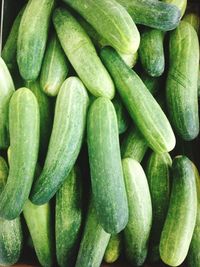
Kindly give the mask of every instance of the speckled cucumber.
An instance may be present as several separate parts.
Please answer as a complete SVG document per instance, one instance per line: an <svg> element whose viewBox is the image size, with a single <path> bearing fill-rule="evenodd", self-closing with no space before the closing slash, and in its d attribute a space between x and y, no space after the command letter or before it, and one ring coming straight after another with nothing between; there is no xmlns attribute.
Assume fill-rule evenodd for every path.
<svg viewBox="0 0 200 267"><path fill-rule="evenodd" d="M104 261L107 263L113 263L118 260L122 251L122 235L120 234L116 234L118 235L111 235L109 242L104 255Z"/></svg>
<svg viewBox="0 0 200 267"><path fill-rule="evenodd" d="M181 18L184 14L187 6L187 0L162 0L162 2L173 5L177 6L181 12Z"/></svg>

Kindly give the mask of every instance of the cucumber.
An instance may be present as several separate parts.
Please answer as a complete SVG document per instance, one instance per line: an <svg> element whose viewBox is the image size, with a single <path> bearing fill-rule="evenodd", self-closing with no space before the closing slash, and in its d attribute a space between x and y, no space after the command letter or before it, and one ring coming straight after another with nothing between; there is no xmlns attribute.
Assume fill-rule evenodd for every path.
<svg viewBox="0 0 200 267"><path fill-rule="evenodd" d="M93 95L98 96L104 96L113 99L115 91L113 83L106 69L103 65L100 59L97 54L95 49L90 39L85 31L74 17L66 10L61 8L57 8L54 12L53 17L53 22L60 41L66 55L77 73L87 88Z"/></svg>
<svg viewBox="0 0 200 267"><path fill-rule="evenodd" d="M181 18L184 14L187 6L187 0L162 0L163 2L169 4L177 6L181 12Z"/></svg>
<svg viewBox="0 0 200 267"><path fill-rule="evenodd" d="M42 66L40 80L41 87L42 89L47 95L52 96L56 96L69 71L68 63L63 50L56 35L52 35L50 39L45 53L44 60Z"/></svg>
<svg viewBox="0 0 200 267"><path fill-rule="evenodd" d="M19 259L22 250L23 240L22 229L21 224L20 217L17 217L17 218L11 221L6 220L2 218L0 218L0 265L5 266L10 266L16 263ZM5 161L1 156L0 158L0 195L2 192L6 184L8 173L8 167Z"/></svg>
<svg viewBox="0 0 200 267"><path fill-rule="evenodd" d="M117 53L112 48L106 47L101 50L101 57L105 65L109 71L115 83L117 89L125 106L129 112L130 116L134 121L136 125L146 139L150 147L157 152L163 152L170 151L174 148L175 144L175 137L170 124L167 118L159 105L153 97L137 74L126 65Z"/></svg>
<svg viewBox="0 0 200 267"><path fill-rule="evenodd" d="M151 92L152 95L156 95L158 93L160 86L160 79L155 77L152 77L147 74L144 72L143 71L140 75L140 77L145 85L146 85L147 89Z"/></svg>
<svg viewBox="0 0 200 267"><path fill-rule="evenodd" d="M129 218L128 223L124 231L125 245L125 250L127 258L133 266L139 266L143 265L147 256L148 248L149 237L152 223L152 207L150 194L147 180L144 172L140 164L136 160L129 158L127 158L122 160L125 181L128 200L129 212Z"/></svg>
<svg viewBox="0 0 200 267"><path fill-rule="evenodd" d="M85 226L82 239L80 244L80 248L78 254L78 256L76 262L75 267L98 267L100 266L103 259L104 254L110 238L110 234L106 233L103 229L99 223L98 217L97 217L93 202L92 204L91 202L88 212Z"/></svg>
<svg viewBox="0 0 200 267"><path fill-rule="evenodd" d="M105 231L112 234L118 233L125 228L128 221L128 206L121 162L119 141L117 119L115 110L113 104L108 98L100 97L93 102L88 113L87 130L87 136L89 159L91 175L92 188L92 192L99 222Z"/></svg>
<svg viewBox="0 0 200 267"><path fill-rule="evenodd" d="M158 154L153 151L149 158L146 170L146 173L148 181L151 196L153 213L153 220L150 239L149 259L154 262L160 259L159 251L159 247L160 237L167 213L169 203L170 193L170 171L172 163L171 157L168 153Z"/></svg>
<svg viewBox="0 0 200 267"><path fill-rule="evenodd" d="M167 104L170 119L178 135L183 139L187 141L192 140L198 135L199 131L198 101L197 91L197 87L199 64L199 46L198 37L193 27L189 23L182 21L179 26L175 31L171 33L170 40L169 55L170 53L170 61L168 74L166 86Z"/></svg>
<svg viewBox="0 0 200 267"><path fill-rule="evenodd" d="M187 157L183 156L178 156L173 160L172 169L172 175L173 179L172 184L172 189L170 199L169 207L163 230L161 236L159 248L161 258L163 262L171 266L179 266L185 259L188 252L194 229L196 220L197 208L197 198L196 189L195 176L192 163Z"/></svg>
<svg viewBox="0 0 200 267"><path fill-rule="evenodd" d="M19 28L17 44L17 61L19 69L21 75L24 80L36 80L38 76L40 71L45 50L50 22L51 13L53 9L55 0L29 0L22 16Z"/></svg>
<svg viewBox="0 0 200 267"><path fill-rule="evenodd" d="M69 174L79 154L85 129L87 108L89 100L86 90L81 81L76 77L70 77L63 83L57 97L52 133L51 134L48 150L43 169L41 174L34 184L31 193L30 198L33 203L39 205L46 203L51 199Z"/></svg>
<svg viewBox="0 0 200 267"><path fill-rule="evenodd" d="M0 196L0 216L6 219L11 220L19 216L29 195L33 180L34 173L37 160L39 143L39 109L36 97L34 95L28 88L19 88L13 95L10 102L9 111L9 119L10 141L11 150L10 161L10 168L7 182L5 186L4 190Z"/></svg>
<svg viewBox="0 0 200 267"><path fill-rule="evenodd" d="M135 24L126 10L119 4L114 0L103 0L99 1L93 0L64 0L64 2L68 4L85 18L87 22L91 24L97 32L107 40L108 44L116 49L116 50L126 54L135 53L138 49L140 41L140 37L139 33Z"/></svg>
<svg viewBox="0 0 200 267"><path fill-rule="evenodd" d="M176 28L178 25L181 17L181 13L179 9L174 5L169 4L155 0L117 0L117 2L124 6L129 13L136 24L140 24L164 31L168 31Z"/></svg>
<svg viewBox="0 0 200 267"><path fill-rule="evenodd" d="M76 257L77 255L80 238L80 233L82 221L82 188L79 170L77 167L74 167L66 180L62 186L59 190L56 195L56 219L55 223L56 243L56 252L58 265L62 267L69 266L74 266Z"/></svg>
<svg viewBox="0 0 200 267"><path fill-rule="evenodd" d="M111 235L109 242L104 255L104 261L107 263L114 263L120 256L122 248L122 238L120 234L116 234L118 235Z"/></svg>
<svg viewBox="0 0 200 267"><path fill-rule="evenodd" d="M193 26L197 33L198 34L199 34L200 24L200 16L199 18L198 14L192 13L188 13L188 14L184 16L183 20L187 22Z"/></svg>
<svg viewBox="0 0 200 267"><path fill-rule="evenodd" d="M4 149L8 148L9 144L9 137L8 124L8 120L9 102L11 97L15 90L12 78L6 65L3 59L0 56L0 96L1 94L0 101L0 122L1 120L0 129L0 149Z"/></svg>

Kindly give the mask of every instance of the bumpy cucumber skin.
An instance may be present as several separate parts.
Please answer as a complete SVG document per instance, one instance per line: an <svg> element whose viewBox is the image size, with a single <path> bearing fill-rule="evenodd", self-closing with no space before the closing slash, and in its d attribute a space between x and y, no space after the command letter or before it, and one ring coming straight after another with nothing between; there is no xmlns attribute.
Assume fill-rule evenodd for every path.
<svg viewBox="0 0 200 267"><path fill-rule="evenodd" d="M120 256L122 249L122 238L121 234L116 234L118 235L111 235L109 242L104 255L104 261L107 263L114 263Z"/></svg>
<svg viewBox="0 0 200 267"><path fill-rule="evenodd" d="M53 35L50 39L45 53L44 60L42 66L40 80L41 87L42 89L47 95L52 96L56 96L62 84L66 78L68 73L68 63L66 57L62 48L56 35Z"/></svg>
<svg viewBox="0 0 200 267"><path fill-rule="evenodd" d="M127 258L134 266L142 266L144 263L147 256L149 239L152 222L152 207L150 194L147 180L144 172L141 166L137 161L130 158L127 158L122 160L125 181L128 200L129 210L129 220L127 225L124 231L125 245L125 250Z"/></svg>
<svg viewBox="0 0 200 267"><path fill-rule="evenodd" d="M39 205L46 203L53 197L70 172L79 154L84 134L86 119L86 114L89 100L86 89L80 80L76 77L69 77L62 85L57 98L54 118L53 127L48 148L47 154L42 172L39 178L35 182L32 189L30 197L31 200L34 204Z"/></svg>
<svg viewBox="0 0 200 267"><path fill-rule="evenodd" d="M175 130L180 137L187 141L192 140L198 136L199 130L198 102L197 87L198 78L199 62L199 46L198 37L193 27L189 23L182 21L178 27L175 31L171 33L169 49L170 57L169 69L168 74L166 86L167 103L169 115L172 124Z"/></svg>
<svg viewBox="0 0 200 267"><path fill-rule="evenodd" d="M148 142L149 146L155 151L160 153L170 151L174 148L175 144L175 137L170 124L166 116L159 105L153 97L137 74L126 65L117 53L112 48L106 47L101 50L101 57L105 65L109 71L115 83L117 89L119 93L124 104L129 112L131 117Z"/></svg>
<svg viewBox="0 0 200 267"><path fill-rule="evenodd" d="M119 233L120 231L124 229L128 221L128 208L126 192L123 176L120 153L117 119L114 107L112 103L109 99L101 97L96 99L92 104L88 113L87 132L87 138L91 175L93 196L99 222L106 232L113 234Z"/></svg>
<svg viewBox="0 0 200 267"><path fill-rule="evenodd" d="M55 224L56 242L56 252L58 265L62 267L69 266L74 266L74 265L78 250L78 246L80 239L80 233L82 221L82 185L81 183L79 169L75 166L62 186L59 190L56 195L56 220Z"/></svg>
<svg viewBox="0 0 200 267"><path fill-rule="evenodd" d="M17 61L19 69L21 75L24 80L36 80L38 76L40 71L45 50L50 22L50 18L54 5L55 0L30 0L28 3L22 16L19 28L17 43Z"/></svg>
<svg viewBox="0 0 200 267"><path fill-rule="evenodd" d="M53 17L53 22L59 39L64 51L75 70L87 88L91 93L97 97L100 96L104 96L113 99L115 92L114 85L106 69L103 65L95 50L94 46L89 37L85 31L75 18L66 10L61 8L57 8L54 12Z"/></svg>
<svg viewBox="0 0 200 267"><path fill-rule="evenodd" d="M196 221L197 207L197 198L195 176L192 163L187 157L183 156L178 156L173 160L172 169L172 175L173 179L169 207L167 215L161 236L159 248L161 258L163 262L171 266L179 266L185 259L187 255L192 237L195 226Z"/></svg>
<svg viewBox="0 0 200 267"><path fill-rule="evenodd" d="M112 102L115 108L116 113L117 117L118 125L119 134L123 134L127 130L129 123L129 118L126 110L124 106L119 97L115 97Z"/></svg>

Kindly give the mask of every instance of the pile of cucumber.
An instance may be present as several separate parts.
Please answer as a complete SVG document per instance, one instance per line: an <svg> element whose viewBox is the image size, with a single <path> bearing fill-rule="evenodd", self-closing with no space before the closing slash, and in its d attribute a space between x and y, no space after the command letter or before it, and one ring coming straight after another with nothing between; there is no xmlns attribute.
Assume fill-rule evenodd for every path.
<svg viewBox="0 0 200 267"><path fill-rule="evenodd" d="M185 0L41 0L28 0L15 19L8 37L3 47L0 60L0 266L10 266L22 260L27 251L34 251L40 265L46 267L99 267L103 260L110 264L121 258L128 261L131 266L143 266L145 262L151 264L162 262L170 266L180 266L185 260L188 267L200 267L200 181L197 150L199 129L198 92L200 96L199 37L200 19L195 9Z"/></svg>

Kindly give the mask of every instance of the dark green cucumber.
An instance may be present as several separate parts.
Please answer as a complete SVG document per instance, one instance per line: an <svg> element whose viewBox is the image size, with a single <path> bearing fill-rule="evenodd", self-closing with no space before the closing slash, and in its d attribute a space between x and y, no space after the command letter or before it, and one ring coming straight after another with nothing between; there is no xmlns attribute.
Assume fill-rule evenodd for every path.
<svg viewBox="0 0 200 267"><path fill-rule="evenodd" d="M2 218L0 218L0 265L5 266L10 266L16 263L19 259L22 250L23 238L21 224L20 217L17 217L17 218L11 221L6 220ZM0 194L1 194L5 187L8 175L8 167L5 161L1 156L0 158Z"/></svg>
<svg viewBox="0 0 200 267"><path fill-rule="evenodd" d="M9 105L10 99L15 90L12 78L8 69L3 59L0 56L0 96L1 94L0 101L0 122L1 120L0 127L0 149L3 149L8 148L9 144L9 138L8 123L8 119Z"/></svg>
<svg viewBox="0 0 200 267"><path fill-rule="evenodd" d="M128 200L129 212L129 218L128 223L124 231L125 243L125 250L127 258L134 266L142 266L144 263L147 256L149 239L152 222L152 207L150 194L147 179L145 174L141 166L137 161L130 158L127 158L122 160L125 181Z"/></svg>
<svg viewBox="0 0 200 267"><path fill-rule="evenodd" d="M87 125L87 138L92 185L92 192L99 222L106 232L113 234L119 233L126 226L128 219L128 206L121 162L119 140L116 112L112 103L109 99L101 97L96 99L92 104L89 111Z"/></svg>
<svg viewBox="0 0 200 267"><path fill-rule="evenodd" d="M160 257L159 252L159 246L160 238L167 212L169 203L170 191L170 170L172 163L169 153L158 154L153 151L148 161L146 172L147 177L151 196L153 213L153 219L150 240L149 258L152 262L159 261Z"/></svg>
<svg viewBox="0 0 200 267"><path fill-rule="evenodd" d="M39 205L46 203L53 197L70 172L79 154L83 138L86 121L86 115L89 99L85 88L81 81L76 77L69 77L62 85L57 98L54 118L53 127L48 148L47 154L42 172L39 178L35 182L33 186L30 198L33 203Z"/></svg>
<svg viewBox="0 0 200 267"><path fill-rule="evenodd" d="M98 216L97 218L95 207L94 209L94 204L90 204L86 220L85 228L84 229L83 236L81 241L77 259L76 262L75 267L98 267L100 266L103 259L104 254L110 238L110 234L106 233L102 227L99 223Z"/></svg>
<svg viewBox="0 0 200 267"><path fill-rule="evenodd" d="M195 226L197 210L197 197L196 188L195 175L192 162L188 158L184 156L178 156L173 160L172 169L172 175L173 179L172 184L172 189L170 199L169 207L163 230L161 236L159 248L161 258L163 262L171 266L179 266L185 259L188 252L193 233Z"/></svg>
<svg viewBox="0 0 200 267"><path fill-rule="evenodd" d="M75 260L77 256L78 251L78 247L80 239L80 233L82 221L82 188L79 170L77 167L74 167L66 180L62 186L59 190L56 195L56 219L55 223L56 245L56 253L58 265L62 267L69 266L74 266Z"/></svg>
<svg viewBox="0 0 200 267"><path fill-rule="evenodd" d="M50 39L45 53L44 60L42 66L40 80L41 87L42 89L47 95L52 96L56 96L62 84L66 78L68 73L68 63L66 57L62 48L56 35L53 35Z"/></svg>
<svg viewBox="0 0 200 267"><path fill-rule="evenodd" d="M187 6L187 0L162 0L163 2L169 4L177 6L181 12L181 18L184 14Z"/></svg>
<svg viewBox="0 0 200 267"><path fill-rule="evenodd" d="M54 12L53 17L53 21L58 37L65 52L69 60L77 73L87 88L93 95L98 96L104 96L113 99L115 91L113 83L106 69L103 65L100 59L97 54L94 46L89 37L85 31L76 19L66 10L61 8L57 8Z"/></svg>
<svg viewBox="0 0 200 267"><path fill-rule="evenodd" d="M6 219L11 220L19 216L29 195L33 180L36 163L37 162L39 142L39 109L36 97L34 95L28 88L19 88L13 95L10 101L9 112L9 120L10 142L11 149L10 162L10 166L8 180L4 189L4 190L0 196L0 216Z"/></svg>
<svg viewBox="0 0 200 267"><path fill-rule="evenodd" d="M176 132L180 136L187 141L194 139L198 135L199 131L198 101L197 88L199 65L199 45L198 38L197 34L194 29L189 23L182 21L178 27L175 31L171 33L170 40L170 48L169 46L170 59L169 68L166 86L167 102L169 116Z"/></svg>
<svg viewBox="0 0 200 267"><path fill-rule="evenodd" d="M147 89L151 92L152 95L156 95L159 90L160 84L160 79L155 77L152 77L147 74L144 72L140 74L140 77L145 85L146 85Z"/></svg>
<svg viewBox="0 0 200 267"><path fill-rule="evenodd" d="M168 31L173 29L177 27L179 23L181 17L181 13L179 9L174 5L172 5L162 2L155 0L116 0L123 6L124 6L129 13L136 24L140 24L164 31Z"/></svg>
<svg viewBox="0 0 200 267"><path fill-rule="evenodd" d="M104 255L104 261L107 263L114 263L119 258L122 251L122 238L121 234L116 234L118 235L111 235L109 242Z"/></svg>
<svg viewBox="0 0 200 267"><path fill-rule="evenodd" d="M183 20L187 22L193 26L197 33L198 34L199 34L200 24L200 18L198 14L192 13L188 13L188 14L184 16Z"/></svg>
<svg viewBox="0 0 200 267"><path fill-rule="evenodd" d="M147 140L150 147L157 152L163 152L170 151L174 148L175 144L175 137L170 124L166 116L159 105L153 97L137 74L125 64L118 54L112 48L106 47L101 50L101 57L103 61L110 73L115 83L117 89L125 106L136 125Z"/></svg>
<svg viewBox="0 0 200 267"><path fill-rule="evenodd" d="M19 28L17 43L17 60L21 76L22 76L24 80L36 80L38 76L40 71L45 50L50 22L51 13L53 9L55 0L30 0L27 5L22 16Z"/></svg>

